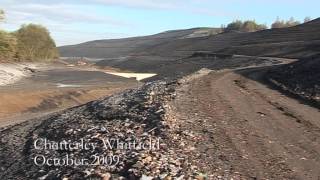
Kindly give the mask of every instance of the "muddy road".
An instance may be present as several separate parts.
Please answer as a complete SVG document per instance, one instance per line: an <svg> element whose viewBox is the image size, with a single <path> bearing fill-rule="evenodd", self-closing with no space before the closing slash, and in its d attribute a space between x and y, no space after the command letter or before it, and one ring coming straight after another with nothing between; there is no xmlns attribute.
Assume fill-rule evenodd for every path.
<svg viewBox="0 0 320 180"><path fill-rule="evenodd" d="M263 68L252 68L235 71L227 70L210 72L206 75L199 74L182 80L182 84L177 91L177 98L172 102L170 116L177 121L177 131L187 131L194 135L185 139L196 148L192 157L203 170L214 177L254 179L320 179L320 114L319 110L282 94L266 85L263 76L268 67ZM201 140L194 141L194 137L201 137Z"/></svg>

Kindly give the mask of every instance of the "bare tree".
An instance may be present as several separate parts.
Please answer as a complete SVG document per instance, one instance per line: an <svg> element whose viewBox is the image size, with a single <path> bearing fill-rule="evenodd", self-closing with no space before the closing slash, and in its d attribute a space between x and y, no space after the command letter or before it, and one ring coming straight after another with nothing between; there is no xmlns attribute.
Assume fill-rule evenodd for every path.
<svg viewBox="0 0 320 180"><path fill-rule="evenodd" d="M311 17L307 16L309 17L305 17L304 22L305 23L306 23L312 20Z"/></svg>
<svg viewBox="0 0 320 180"><path fill-rule="evenodd" d="M297 22L292 16L286 23L286 26L289 27L295 26L301 24L298 20Z"/></svg>
<svg viewBox="0 0 320 180"><path fill-rule="evenodd" d="M300 24L300 22L295 20L292 16L289 20L285 21L284 20L280 20L279 17L278 17L275 22L270 26L273 28L285 28L295 26Z"/></svg>
<svg viewBox="0 0 320 180"><path fill-rule="evenodd" d="M277 17L277 18L273 24L271 26L272 29L277 28L283 28L285 23L284 22L282 19L281 21L279 17Z"/></svg>
<svg viewBox="0 0 320 180"><path fill-rule="evenodd" d="M5 16L5 15L4 11L0 9L0 21L4 20Z"/></svg>

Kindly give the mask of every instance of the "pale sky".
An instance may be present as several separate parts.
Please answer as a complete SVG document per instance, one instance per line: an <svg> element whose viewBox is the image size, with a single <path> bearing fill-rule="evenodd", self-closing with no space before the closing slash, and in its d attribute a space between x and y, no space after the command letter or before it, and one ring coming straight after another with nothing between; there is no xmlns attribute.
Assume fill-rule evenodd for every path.
<svg viewBox="0 0 320 180"><path fill-rule="evenodd" d="M18 29L22 24L31 23L42 24L48 28L56 42L58 46L70 44L75 44L92 40L101 39L110 39L137 36L153 34L168 30L192 28L195 27L220 27L221 24L227 24L236 19L246 20L254 18L257 22L269 25L278 17L282 19L288 19L291 17L301 21L307 16L314 18L320 17L319 13L320 1L316 0L225 0L218 1L212 0L0 0L0 8L6 12L6 21L0 25L0 27L10 31Z"/></svg>

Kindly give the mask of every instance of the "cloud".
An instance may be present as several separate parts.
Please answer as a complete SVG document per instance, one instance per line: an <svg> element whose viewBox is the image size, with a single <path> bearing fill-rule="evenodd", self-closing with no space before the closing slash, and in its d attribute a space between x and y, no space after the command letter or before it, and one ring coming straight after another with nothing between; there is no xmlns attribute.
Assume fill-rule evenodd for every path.
<svg viewBox="0 0 320 180"><path fill-rule="evenodd" d="M89 0L90 2L95 3L99 3L103 5L110 6L127 7L127 8L155 10L170 10L178 12L185 12L194 14L198 15L215 16L233 16L236 14L235 13L222 10L219 6L224 3L218 2L214 2L211 0L151 0L96 0ZM213 4L216 5L214 9L210 8Z"/></svg>
<svg viewBox="0 0 320 180"><path fill-rule="evenodd" d="M25 21L46 21L46 20L59 22L60 23L80 23L78 22L85 23L104 23L110 25L118 26L129 25L124 22L117 19L96 13L92 12L88 13L89 11L84 6L65 4L55 4L51 5L47 4L25 4L21 5L16 3L14 6L7 6L5 10L7 14L8 21L18 22Z"/></svg>
<svg viewBox="0 0 320 180"><path fill-rule="evenodd" d="M179 0L152 0L154 1L146 0L90 0L93 2L100 3L106 5L114 6L129 7L134 8L153 9L174 9L180 5L182 5L183 1Z"/></svg>
<svg viewBox="0 0 320 180"><path fill-rule="evenodd" d="M57 41L58 46L69 45L73 44L77 44L85 42L91 40L106 39L110 39L127 37L130 35L122 33L102 32L92 32L77 30L73 29L69 29L61 28L63 29L55 30L53 34L53 35L55 38L56 43Z"/></svg>
<svg viewBox="0 0 320 180"><path fill-rule="evenodd" d="M78 3L72 4L63 3L63 2L51 4L52 3L37 2L34 0L27 1L21 0L19 2L16 0L1 0L0 7L5 10L6 16L5 24L3 26L7 29L12 31L18 29L23 24L32 23L41 24L47 27L52 34L58 45L77 43L89 40L102 38L121 37L121 34L106 32L111 29L120 28L133 27L134 25L123 20L106 15L106 13L101 14L98 12L93 11L93 7Z"/></svg>
<svg viewBox="0 0 320 180"><path fill-rule="evenodd" d="M0 8L4 9L7 15L5 28L9 30L15 30L23 24L30 23L42 24L47 27L57 41L57 44L69 44L73 41L76 42L94 39L110 37L121 37L139 34L139 30L133 31L132 29L136 27L143 27L143 31L148 32L148 26L144 26L147 22L143 19L136 19L130 17L130 14L118 14L115 10L123 8L122 10L128 8L138 10L144 14L151 13L155 10L160 11L186 14L190 15L219 16L223 16L227 13L209 10L211 1L207 0L57 0L53 1L45 0L0 0ZM80 33L78 29L82 29ZM146 10L153 10L151 11L144 11Z"/></svg>
<svg viewBox="0 0 320 180"><path fill-rule="evenodd" d="M205 8L194 8L190 9L186 8L187 9L183 9L186 11L194 14L199 14L208 16L219 17L219 16L222 17L228 17L235 16L238 14L234 12L231 12L217 10L213 11Z"/></svg>

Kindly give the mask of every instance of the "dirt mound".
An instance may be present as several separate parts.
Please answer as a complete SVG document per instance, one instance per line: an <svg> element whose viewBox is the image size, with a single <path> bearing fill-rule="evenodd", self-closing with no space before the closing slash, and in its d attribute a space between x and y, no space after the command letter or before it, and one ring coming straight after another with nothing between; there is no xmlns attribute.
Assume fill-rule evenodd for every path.
<svg viewBox="0 0 320 180"><path fill-rule="evenodd" d="M299 96L303 98L317 102L318 105L320 105L320 54L312 57L300 60L296 62L286 65L279 67L269 71L268 75L269 80L275 84L283 89Z"/></svg>
<svg viewBox="0 0 320 180"><path fill-rule="evenodd" d="M22 127L27 128L26 124L17 125L11 128L6 129L1 132L0 160L1 166L0 179L62 179L66 178L73 179L97 179L122 178L126 179L175 178L182 178L202 176L197 168L188 161L188 155L185 149L178 148L176 143L171 143L176 137L176 132L170 131L170 122L164 120L165 106L166 102L175 96L174 88L177 82L156 82L147 84L139 89L131 90L77 107L44 118L39 121L29 121L25 123L35 122L34 126L30 125L28 130L21 132ZM13 136L14 142L6 139Z"/></svg>
<svg viewBox="0 0 320 180"><path fill-rule="evenodd" d="M36 69L42 68L39 66L45 66L41 64L31 63L0 63L0 86L4 86L10 84L12 84L24 77L27 76L28 76L36 71Z"/></svg>

